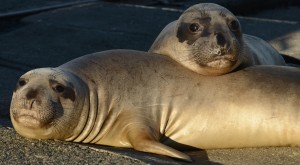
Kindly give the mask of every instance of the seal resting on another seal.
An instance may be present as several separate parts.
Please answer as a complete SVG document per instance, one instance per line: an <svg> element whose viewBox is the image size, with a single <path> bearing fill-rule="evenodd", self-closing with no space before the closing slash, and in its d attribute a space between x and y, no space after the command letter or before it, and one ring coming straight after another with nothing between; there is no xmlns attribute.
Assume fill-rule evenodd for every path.
<svg viewBox="0 0 300 165"><path fill-rule="evenodd" d="M238 20L230 11L223 7L212 3L200 3L189 8L181 15L177 21L172 22L165 27L156 39L149 50L149 52L170 56L173 59L187 68L200 74L205 75L220 75L228 73L232 71L240 65L239 69L249 66L256 65L285 65L285 62L282 56L269 44L260 38L242 33L240 24Z"/></svg>
<svg viewBox="0 0 300 165"><path fill-rule="evenodd" d="M277 146L300 145L300 72L298 68L274 66L259 66L251 67L220 76L204 76L191 71L183 67L168 57L145 52L125 50L112 50L79 57L56 68L44 68L32 70L21 76L13 95L10 110L11 120L16 131L22 136L37 139L57 139L78 142L131 148L140 151L164 155L190 161L190 157L178 150L194 148L206 149L269 146Z"/></svg>

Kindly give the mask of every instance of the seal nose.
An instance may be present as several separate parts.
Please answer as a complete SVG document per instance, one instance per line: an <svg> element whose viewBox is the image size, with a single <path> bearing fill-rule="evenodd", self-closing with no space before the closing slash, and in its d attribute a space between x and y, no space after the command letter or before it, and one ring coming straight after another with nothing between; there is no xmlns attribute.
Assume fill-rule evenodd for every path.
<svg viewBox="0 0 300 165"><path fill-rule="evenodd" d="M25 94L27 95L25 95L27 100L35 99L37 95L37 90L31 89Z"/></svg>
<svg viewBox="0 0 300 165"><path fill-rule="evenodd" d="M38 95L38 91L35 89L28 89L30 90L26 91L25 97L24 106L26 109L31 110L33 107L38 101L37 97Z"/></svg>
<svg viewBox="0 0 300 165"><path fill-rule="evenodd" d="M217 44L223 47L226 45L226 41L224 35L221 33L217 33L216 36Z"/></svg>

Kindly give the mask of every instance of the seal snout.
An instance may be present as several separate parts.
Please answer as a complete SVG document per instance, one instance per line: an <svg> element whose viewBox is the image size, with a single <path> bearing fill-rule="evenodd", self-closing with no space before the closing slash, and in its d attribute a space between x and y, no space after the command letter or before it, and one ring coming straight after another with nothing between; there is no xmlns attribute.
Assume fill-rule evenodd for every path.
<svg viewBox="0 0 300 165"><path fill-rule="evenodd" d="M40 102L37 97L38 97L38 89L28 88L30 89L27 89L24 93L23 99L25 100L24 103L24 108L29 109L27 110L32 110L34 105Z"/></svg>
<svg viewBox="0 0 300 165"><path fill-rule="evenodd" d="M28 91L25 96L26 100L26 105L25 105L28 110L31 110L33 108L33 104L36 103L37 92L38 94L37 90L32 90L32 89Z"/></svg>
<svg viewBox="0 0 300 165"><path fill-rule="evenodd" d="M27 87L22 90L17 92L18 94L15 99L19 100L19 101L13 104L12 111L12 115L15 120L25 126L33 128L37 128L42 125L40 120L41 114L40 115L41 112L39 106L40 102L41 102L38 98L39 93L37 88Z"/></svg>
<svg viewBox="0 0 300 165"><path fill-rule="evenodd" d="M27 100L32 100L36 98L37 94L37 90L33 89L30 89L30 91L29 89L25 95Z"/></svg>
<svg viewBox="0 0 300 165"><path fill-rule="evenodd" d="M224 47L227 45L226 40L223 34L221 33L216 33L216 37L217 43L219 46Z"/></svg>

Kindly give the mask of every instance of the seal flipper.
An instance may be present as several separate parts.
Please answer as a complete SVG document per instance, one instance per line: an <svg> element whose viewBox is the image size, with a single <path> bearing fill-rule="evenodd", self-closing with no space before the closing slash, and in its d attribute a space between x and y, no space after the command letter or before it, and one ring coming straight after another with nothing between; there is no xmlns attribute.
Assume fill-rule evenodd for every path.
<svg viewBox="0 0 300 165"><path fill-rule="evenodd" d="M134 149L138 151L151 153L163 155L179 159L189 162L192 162L192 159L187 155L177 150L163 144L159 142L153 138L147 133L145 132L148 132L144 130L142 131L136 131L138 132L132 131L128 133L128 138L130 142Z"/></svg>

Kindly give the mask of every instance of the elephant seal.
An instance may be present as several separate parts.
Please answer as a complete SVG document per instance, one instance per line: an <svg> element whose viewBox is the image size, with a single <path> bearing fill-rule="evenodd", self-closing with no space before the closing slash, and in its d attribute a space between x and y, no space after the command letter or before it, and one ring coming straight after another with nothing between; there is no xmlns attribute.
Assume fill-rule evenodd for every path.
<svg viewBox="0 0 300 165"><path fill-rule="evenodd" d="M178 20L172 22L165 27L156 39L149 50L150 52L168 56L189 69L203 75L220 75L228 73L239 67L239 69L254 65L285 65L285 62L281 55L269 44L260 38L242 33L239 21L230 11L223 7L212 3L200 3L189 8L180 16Z"/></svg>
<svg viewBox="0 0 300 165"><path fill-rule="evenodd" d="M68 62L56 68L41 68L30 71L21 76L13 95L10 110L11 120L16 131L22 136L37 139L54 139L119 147L131 148L140 151L164 155L185 160L191 161L189 156L179 151L192 148L207 149L247 147L300 145L300 72L298 68L274 66L259 66L251 67L220 76L203 76L187 69L168 57L150 53L128 50L112 50L83 56Z"/></svg>

